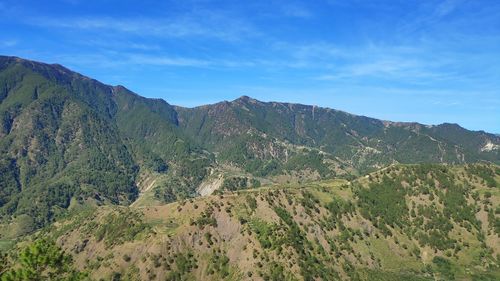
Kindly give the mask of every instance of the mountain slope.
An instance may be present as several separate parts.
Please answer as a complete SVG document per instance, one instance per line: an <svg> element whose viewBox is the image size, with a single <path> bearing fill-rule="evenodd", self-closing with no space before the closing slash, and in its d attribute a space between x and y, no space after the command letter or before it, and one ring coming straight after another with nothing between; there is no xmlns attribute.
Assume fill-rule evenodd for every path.
<svg viewBox="0 0 500 281"><path fill-rule="evenodd" d="M289 151L283 143L314 148L331 155L339 162L363 172L395 162L404 163L421 163L425 162L444 163L464 163L485 160L500 163L500 152L498 148L500 137L482 132L471 132L451 123L437 126L427 126L416 123L401 123L389 122L361 116L356 116L340 111L320 107L295 104L271 102L261 102L244 96L234 101L198 107L191 109L178 108L180 125L196 139L200 140L203 145L223 154L230 154L228 146L235 151L243 151L262 160L277 159L281 162L287 162L286 156ZM237 159L225 157L241 166L245 166L248 159ZM260 155L254 150L269 151L268 155ZM252 149L253 145L259 149Z"/></svg>
<svg viewBox="0 0 500 281"><path fill-rule="evenodd" d="M177 113L172 106L162 100L148 99L137 95L122 87L114 87L114 99L118 108L115 121L122 137L137 163L145 174L154 173L152 177L161 178L160 184L156 185L158 198L167 201L175 201L178 197L183 198L196 196L196 189L207 174L209 169L213 162L213 155L196 144L178 127Z"/></svg>
<svg viewBox="0 0 500 281"><path fill-rule="evenodd" d="M160 174L181 174L172 176L188 183L179 186L178 193L194 194L196 185L205 174L205 166L210 164L210 157L191 143L176 127L176 113L166 102L142 98L122 87L111 87L75 73L57 65L50 65L9 57L0 57L0 88L2 92L0 102L0 148L1 154L0 169L7 171L1 175L0 188L0 214L6 221L13 215L31 225L40 226L50 221L72 203L84 203L89 200L97 203L128 204L134 201L138 194L137 179L145 170ZM201 158L205 159L192 170L190 163ZM30 224L29 218L35 219Z"/></svg>
<svg viewBox="0 0 500 281"><path fill-rule="evenodd" d="M117 126L111 121L116 111L116 106L112 101L109 88L97 82L74 73L60 66L51 66L13 58L1 58L0 63L0 87L3 91L0 107L0 115L2 119L0 146L3 169L10 170L9 174L2 175L3 179L0 183L2 191L8 190L8 202L0 206L0 215L21 214L29 214L39 226L52 218L59 208L67 208L72 198L103 196L114 203L127 203L134 199L136 188L134 182L136 167L130 154L123 144Z"/></svg>
<svg viewBox="0 0 500 281"><path fill-rule="evenodd" d="M85 204L129 204L140 199L139 205L157 204L211 193L216 189L236 190L271 183L301 182L337 177L350 178L393 163L468 163L480 161L500 162L500 137L482 132L473 132L451 124L428 126L415 123L401 123L387 122L330 109L296 104L257 101L248 97L189 109L170 105L162 100L144 98L120 86L109 86L69 70L59 65L52 65L11 57L0 56L0 180L0 216L3 224L15 220L21 233L46 224L70 207Z"/></svg>
<svg viewBox="0 0 500 281"><path fill-rule="evenodd" d="M421 164L423 165L395 165L349 182L345 180L332 180L301 185L273 186L173 203L162 206L138 208L116 207L104 207L75 211L73 215L40 233L34 237L52 240L74 258L74 266L94 278L108 278L118 276L125 280L386 280L497 280L500 276L500 192L500 166L480 165L454 166Z"/></svg>

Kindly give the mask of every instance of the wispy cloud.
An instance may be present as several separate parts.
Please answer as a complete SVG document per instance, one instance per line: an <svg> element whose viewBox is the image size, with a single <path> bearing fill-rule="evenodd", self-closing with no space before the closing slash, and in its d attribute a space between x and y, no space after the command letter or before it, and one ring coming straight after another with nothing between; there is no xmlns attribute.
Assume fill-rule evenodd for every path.
<svg viewBox="0 0 500 281"><path fill-rule="evenodd" d="M391 79L401 81L410 80L414 83L420 82L423 79L431 79L434 81L440 79L440 80L452 78L452 73L444 73L438 70L436 65L427 64L417 60L393 57L394 58L386 59L381 58L362 63L353 63L340 67L330 74L321 75L315 78L319 80L335 80L351 78L376 77L382 79Z"/></svg>
<svg viewBox="0 0 500 281"><path fill-rule="evenodd" d="M52 59L68 65L85 66L90 66L102 68L114 68L126 66L130 67L143 66L154 66L177 67L207 67L214 64L211 61L182 57L163 55L151 55L136 53L122 53L118 54L111 51L110 53L69 55L58 55L52 58Z"/></svg>
<svg viewBox="0 0 500 281"><path fill-rule="evenodd" d="M3 47L13 47L17 45L18 44L18 40L12 39L8 39L6 40L0 40L0 46Z"/></svg>
<svg viewBox="0 0 500 281"><path fill-rule="evenodd" d="M286 42L276 42L273 47L278 51L283 51L287 53L297 60L316 60L319 58L327 59L336 58L342 58L348 56L352 56L352 53L350 53L346 50L340 47L330 43L320 42L312 42L305 44L293 44Z"/></svg>
<svg viewBox="0 0 500 281"><path fill-rule="evenodd" d="M303 5L302 5L298 3L289 2L285 5L282 5L282 11L286 16L299 18L308 19L313 17L313 13Z"/></svg>
<svg viewBox="0 0 500 281"><path fill-rule="evenodd" d="M170 37L188 37L211 38L227 41L237 41L243 38L256 36L258 32L252 25L245 21L236 18L232 18L222 14L213 12L197 12L174 18L136 18L126 19L107 17L83 17L55 19L42 17L36 18L32 18L27 24L53 28L82 30L93 32L115 32L135 35L139 36Z"/></svg>
<svg viewBox="0 0 500 281"><path fill-rule="evenodd" d="M435 9L434 14L434 16L438 17L442 17L447 15L453 12L463 1L464 0L446 0L439 4L438 5Z"/></svg>
<svg viewBox="0 0 500 281"><path fill-rule="evenodd" d="M60 55L52 57L49 59L70 65L83 66L90 66L102 68L117 68L126 66L133 67L139 66L176 67L184 67L212 69L234 69L262 67L296 67L293 62L276 60L254 59L238 59L220 58L204 59L192 57L168 55L169 54L150 54L142 52L112 52L107 52L87 54L69 55Z"/></svg>
<svg viewBox="0 0 500 281"><path fill-rule="evenodd" d="M99 38L91 38L93 39L79 40L77 44L81 44L84 46L102 48L109 50L128 50L149 51L159 51L163 49L160 44L141 41L135 40L122 39L106 40Z"/></svg>
<svg viewBox="0 0 500 281"><path fill-rule="evenodd" d="M399 31L404 34L410 34L419 31L435 28L439 26L438 23L444 22L448 25L453 25L457 20L450 20L449 17L453 16L454 12L463 6L466 0L446 0L437 3L433 2L427 2L423 1L417 5L415 7L414 11L409 14L404 18L403 18L399 24Z"/></svg>
<svg viewBox="0 0 500 281"><path fill-rule="evenodd" d="M127 63L139 65L167 66L195 67L204 67L208 66L212 64L212 62L204 60L194 59L190 58L174 57L156 56L142 55L133 54L128 56Z"/></svg>

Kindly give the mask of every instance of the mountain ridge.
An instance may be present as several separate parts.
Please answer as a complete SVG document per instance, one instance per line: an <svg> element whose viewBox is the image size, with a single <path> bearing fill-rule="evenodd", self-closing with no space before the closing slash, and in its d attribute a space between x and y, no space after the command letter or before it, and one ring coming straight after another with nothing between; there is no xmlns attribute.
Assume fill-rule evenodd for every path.
<svg viewBox="0 0 500 281"><path fill-rule="evenodd" d="M13 171L2 175L0 201L0 216L4 221L25 214L33 215L37 227L49 222L75 202L90 200L98 203L129 204L139 197L154 198L155 202L169 202L199 195L199 186L209 186L209 190L246 188L263 182L272 183L302 182L337 177L352 178L394 163L438 163L461 164L482 161L500 163L500 137L483 132L470 131L452 123L430 126L414 123L389 122L323 107L290 103L264 102L245 96L229 101L189 108L172 105L162 99L145 98L120 85L110 86L56 64L45 64L13 57L0 56L0 151L2 155L0 170ZM34 197L41 198L37 204L31 204Z"/></svg>
<svg viewBox="0 0 500 281"><path fill-rule="evenodd" d="M185 106L171 104L163 98L152 98L143 96L129 89L124 85L119 84L114 85L103 83L95 79L70 69L58 63L45 63L37 60L25 59L20 57L14 56L0 55L0 59L2 62L9 61L14 61L20 63L30 63L32 66L37 65L43 65L47 67L52 67L55 69L60 69L63 74L76 74L81 78L91 80L111 88L125 90L133 94L141 97L147 99L164 102L176 108L183 109L194 109L202 107L208 107L223 103L233 103L239 101L262 103L278 104L292 106L292 105L317 108L336 111L359 117L364 117L392 124L407 125L419 125L427 127L431 127L456 125L462 129L475 132L483 132L490 135L500 136L500 134L485 131L480 129L478 130L468 129L457 123L446 122L435 124L426 124L413 121L396 121L381 119L360 114L351 113L347 111L324 106L310 104L275 101L262 101L247 95L242 95L232 100L225 100L217 102L198 105L189 107Z"/></svg>
<svg viewBox="0 0 500 281"><path fill-rule="evenodd" d="M190 110L188 109L204 108L214 106L219 104L223 104L243 102L247 102L265 104L278 104L286 106L293 106L304 107L335 111L358 117L362 117L377 120L391 125L412 126L421 126L429 128L438 127L449 126L453 126L470 131L474 132L483 133L490 135L500 136L500 134L494 133L489 132L481 129L473 130L475 129L468 129L462 126L458 123L448 122L439 123L435 124L427 124L414 121L394 121L386 119L381 119L361 114L357 114L353 113L343 110L325 106L310 104L279 101L272 101L274 100L266 101L260 100L247 95L243 95L231 100L227 100L188 107L179 105L171 105L177 108ZM157 99L164 100L161 98L155 98Z"/></svg>

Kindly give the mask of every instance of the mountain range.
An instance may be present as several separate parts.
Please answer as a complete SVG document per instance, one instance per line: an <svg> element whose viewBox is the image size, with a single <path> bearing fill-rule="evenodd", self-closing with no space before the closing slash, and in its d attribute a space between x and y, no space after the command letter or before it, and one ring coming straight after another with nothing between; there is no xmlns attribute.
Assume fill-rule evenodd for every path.
<svg viewBox="0 0 500 281"><path fill-rule="evenodd" d="M500 164L500 136L480 131L469 131L456 124L429 125L384 121L317 106L275 102L262 102L246 96L230 101L190 108L171 105L164 100L144 98L122 86L110 86L72 71L60 65L36 62L15 57L0 56L0 214L2 221L23 220L26 231L46 225L72 205L84 202L120 204L124 205L148 202L169 202L208 194L226 189L232 190L274 183L296 183L338 177L352 179L392 164L429 163L463 164L484 161Z"/></svg>
<svg viewBox="0 0 500 281"><path fill-rule="evenodd" d="M189 108L172 105L163 100L145 98L121 86L109 86L55 64L48 64L12 57L0 56L0 280L275 280L500 280L500 136L480 131L469 131L456 124L429 125L384 121L317 106L275 102L263 102L244 96L235 100Z"/></svg>

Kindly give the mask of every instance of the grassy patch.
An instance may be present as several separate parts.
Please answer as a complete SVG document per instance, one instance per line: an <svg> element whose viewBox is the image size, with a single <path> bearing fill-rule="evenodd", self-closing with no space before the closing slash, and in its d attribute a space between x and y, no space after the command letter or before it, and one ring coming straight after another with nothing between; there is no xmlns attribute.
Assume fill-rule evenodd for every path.
<svg viewBox="0 0 500 281"><path fill-rule="evenodd" d="M377 239L373 238L370 238L371 249L375 256L380 259L382 268L392 271L398 272L410 269L416 270L420 270L422 268L423 264L415 259L410 257L406 257L398 255L391 248L388 241L382 238Z"/></svg>
<svg viewBox="0 0 500 281"><path fill-rule="evenodd" d="M359 270L359 275L362 280L379 281L398 281L402 280L409 281L430 281L435 279L428 277L419 276L415 274L409 273L401 273L386 271L368 269Z"/></svg>

